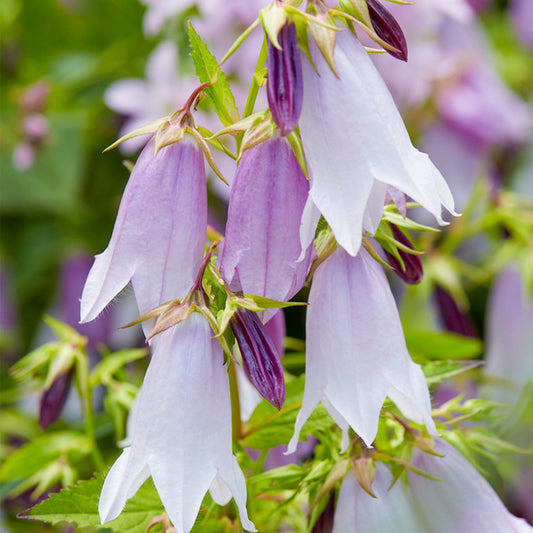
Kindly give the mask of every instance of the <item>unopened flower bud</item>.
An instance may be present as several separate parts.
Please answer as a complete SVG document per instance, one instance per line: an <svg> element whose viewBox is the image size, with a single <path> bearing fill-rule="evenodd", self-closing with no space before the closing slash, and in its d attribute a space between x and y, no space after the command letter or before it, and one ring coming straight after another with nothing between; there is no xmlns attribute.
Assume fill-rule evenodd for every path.
<svg viewBox="0 0 533 533"><path fill-rule="evenodd" d="M330 494L328 502L326 506L317 520L312 530L312 533L332 533L333 531L335 511L335 492L333 489Z"/></svg>
<svg viewBox="0 0 533 533"><path fill-rule="evenodd" d="M288 135L296 126L300 117L303 99L303 80L301 60L297 40L296 29L294 23L288 22L281 29L277 37L282 50L276 48L272 42L268 39L268 48L267 65L268 69L267 86L267 95L272 117L283 136Z"/></svg>
<svg viewBox="0 0 533 533"><path fill-rule="evenodd" d="M43 392L40 402L40 428L45 429L58 419L62 412L70 391L73 373L73 367L70 370L58 376L49 388Z"/></svg>
<svg viewBox="0 0 533 533"><path fill-rule="evenodd" d="M437 284L435 288L435 293L437 304L443 324L446 330L463 336L476 337L476 331L470 315L467 310L461 310L450 294L444 289Z"/></svg>
<svg viewBox="0 0 533 533"><path fill-rule="evenodd" d="M422 263L418 255L412 254L400 249L397 250L403 261L403 268L397 258L392 255L388 251L384 250L388 261L398 276L407 284L416 284L420 283L423 277L423 270ZM402 231L394 224L389 224L395 240L396 240L407 247L414 250L412 244Z"/></svg>
<svg viewBox="0 0 533 533"><path fill-rule="evenodd" d="M398 50L398 52L386 50L390 55L403 61L407 61L408 53L407 44L402 29L396 20L388 10L380 3L376 0L367 0L370 18L376 34L384 41Z"/></svg>
<svg viewBox="0 0 533 533"><path fill-rule="evenodd" d="M231 328L235 336L241 352L245 372L252 383L263 397L278 409L282 407L285 397L285 388L283 370L279 356L261 321L256 313L245 309L238 309L230 322Z"/></svg>

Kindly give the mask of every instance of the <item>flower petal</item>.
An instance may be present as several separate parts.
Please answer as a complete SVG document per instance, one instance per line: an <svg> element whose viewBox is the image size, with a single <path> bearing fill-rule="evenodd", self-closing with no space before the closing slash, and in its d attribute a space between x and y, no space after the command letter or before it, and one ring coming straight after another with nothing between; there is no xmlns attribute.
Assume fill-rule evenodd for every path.
<svg viewBox="0 0 533 533"><path fill-rule="evenodd" d="M152 141L147 145L139 157L124 193L111 239L107 249L96 257L84 287L81 303L81 322L93 320L131 279L140 314L144 313L166 301L184 296L193 283L202 259L207 221L207 206L204 162L197 145L187 135L181 142L162 148L154 158Z"/></svg>

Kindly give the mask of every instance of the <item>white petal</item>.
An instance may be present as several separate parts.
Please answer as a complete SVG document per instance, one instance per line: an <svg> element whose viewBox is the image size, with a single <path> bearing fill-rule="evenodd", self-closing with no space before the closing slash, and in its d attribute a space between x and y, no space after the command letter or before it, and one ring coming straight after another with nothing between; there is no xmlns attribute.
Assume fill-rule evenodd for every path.
<svg viewBox="0 0 533 533"><path fill-rule="evenodd" d="M146 464L141 462L131 462L131 448L126 448L113 465L106 477L100 497L98 509L102 525L103 524L118 517L124 507L127 500L136 493L140 487L149 476L149 472Z"/></svg>
<svg viewBox="0 0 533 533"><path fill-rule="evenodd" d="M306 256L306 252L313 241L314 240L316 228L320 218L321 214L320 212L314 203L310 195L309 195L303 210L300 226L301 253L297 261L302 261Z"/></svg>
<svg viewBox="0 0 533 533"><path fill-rule="evenodd" d="M424 421L430 431L434 432L428 388L419 366L412 362L407 351L396 305L382 268L363 249L354 259L340 248L317 269L311 289L307 314L307 329L306 382L302 408L298 416L294 435L288 450L294 451L298 433L320 399L327 398L326 407L330 404L335 410L330 413L337 418L342 417L369 447L376 436L381 408L388 392L405 415L419 422Z"/></svg>

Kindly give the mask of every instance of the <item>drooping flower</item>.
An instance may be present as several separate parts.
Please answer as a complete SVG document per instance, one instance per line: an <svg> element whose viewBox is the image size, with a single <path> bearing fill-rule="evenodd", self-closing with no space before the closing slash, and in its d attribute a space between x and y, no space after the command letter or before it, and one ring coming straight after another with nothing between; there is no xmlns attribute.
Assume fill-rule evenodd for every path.
<svg viewBox="0 0 533 533"><path fill-rule="evenodd" d="M286 23L281 29L278 35L278 40L281 50L276 48L269 39L267 61L268 75L266 87L269 106L273 119L279 129L282 136L288 135L297 125L302 108L303 92L302 65L297 40L295 23Z"/></svg>
<svg viewBox="0 0 533 533"><path fill-rule="evenodd" d="M505 386L497 388L491 386L490 397L496 401L500 401L511 405L515 403L520 394L521 387L525 385L527 381L533 379L533 300L527 293L526 286L516 265L510 265L498 277L491 291L488 308L487 319L487 345L485 370L488 374L508 380Z"/></svg>
<svg viewBox="0 0 533 533"><path fill-rule="evenodd" d="M81 322L93 320L125 286L131 280L139 311L143 314L166 301L184 296L193 284L202 259L207 221L207 205L204 160L201 152L192 137L186 134L180 142L164 147L154 156L154 142L149 142L138 159L124 192L109 245L103 253L97 256L86 281L81 300Z"/></svg>
<svg viewBox="0 0 533 533"><path fill-rule="evenodd" d="M393 477L385 465L378 463L372 490L378 498L373 498L360 487L354 476L349 473L344 479L337 503L333 533L425 533L472 532L511 533L525 533L533 530L525 521L514 516L508 511L488 483L463 456L445 441L438 439L435 443L435 449L445 457L434 456L415 449L411 463L441 481L435 481L409 472L408 490L398 481L391 487Z"/></svg>
<svg viewBox="0 0 533 533"><path fill-rule="evenodd" d="M310 293L306 327L307 332L306 377L303 405L297 417L294 436L289 444L289 452L295 449L302 426L321 400L343 431L346 445L347 430L350 426L363 440L367 446L371 445L376 435L381 408L388 395L404 415L418 423L424 423L431 433L437 432L431 417L430 398L425 378L420 367L412 362L406 347L398 312L383 269L362 249L354 259L339 247L316 271Z"/></svg>
<svg viewBox="0 0 533 533"><path fill-rule="evenodd" d="M256 531L247 515L245 479L232 452L230 391L222 351L205 318L200 313L192 313L186 320L155 338L153 356L146 374L134 415L133 434L129 440L131 445L127 447L108 473L100 498L99 511L102 524L112 520L120 514L126 502L150 475L166 510L178 533L188 533L193 526L203 498L208 489L217 503L224 505L233 497L239 509L242 526L248 531Z"/></svg>
<svg viewBox="0 0 533 533"><path fill-rule="evenodd" d="M257 313L244 309L238 309L230 321L230 325L235 337L241 353L245 372L252 383L264 398L280 410L285 398L285 390L284 377L279 355Z"/></svg>
<svg viewBox="0 0 533 533"><path fill-rule="evenodd" d="M247 294L254 294L282 301L290 299L303 285L310 261L312 249L307 250L306 259L298 263L301 248L299 234L300 221L308 193L308 183L288 142L280 137L270 139L246 151L238 167L231 193L226 231L220 262L221 273L229 284ZM268 310L263 317L265 322L274 314L275 310Z"/></svg>
<svg viewBox="0 0 533 533"><path fill-rule="evenodd" d="M360 42L347 30L338 33L334 56L340 79L335 76L315 46L311 43L311 54L319 75L307 60L303 61L304 83L304 101L299 125L311 182L310 199L330 225L338 242L351 255L356 255L359 249L369 201L378 208L373 211L371 221L374 227L381 216L387 185L392 186L406 194L426 208L442 225L441 206L453 213L454 203L446 182L428 157L414 148L398 111L384 83ZM302 246L306 247L310 235L315 233L308 228L309 221L304 219L302 231Z"/></svg>

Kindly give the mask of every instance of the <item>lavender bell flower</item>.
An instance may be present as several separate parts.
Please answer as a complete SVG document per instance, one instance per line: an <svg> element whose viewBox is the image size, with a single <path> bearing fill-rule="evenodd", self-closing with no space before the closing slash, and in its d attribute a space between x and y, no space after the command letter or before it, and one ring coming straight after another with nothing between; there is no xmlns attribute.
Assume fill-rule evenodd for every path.
<svg viewBox="0 0 533 533"><path fill-rule="evenodd" d="M185 321L162 333L154 342L153 356L146 374L135 411L131 444L124 450L107 475L99 502L99 514L103 524L117 517L127 501L150 475L166 510L178 533L188 533L193 526L203 498L208 489L216 503L224 505L233 497L239 509L242 526L248 531L256 531L247 515L245 479L232 452L230 391L222 350L205 318L200 313L192 313Z"/></svg>
<svg viewBox="0 0 533 533"><path fill-rule="evenodd" d="M498 277L491 291L488 308L486 328L487 333L486 374L500 377L508 380L507 386L499 388L491 387L489 391L491 399L513 405L518 399L522 388L528 381L533 379L533 299L528 294L526 286L516 265L510 265Z"/></svg>
<svg viewBox="0 0 533 533"><path fill-rule="evenodd" d="M274 121L283 136L287 135L296 127L301 113L303 97L303 83L301 59L297 41L296 28L294 23L288 22L281 29L278 35L278 41L282 50L276 48L269 39L267 61L268 74L266 87L269 107Z"/></svg>
<svg viewBox="0 0 533 533"><path fill-rule="evenodd" d="M285 390L284 377L279 355L264 327L257 313L243 309L238 309L231 320L230 325L239 346L243 361L243 365L247 376L262 396L279 410L282 406L285 398Z"/></svg>
<svg viewBox="0 0 533 533"><path fill-rule="evenodd" d="M406 62L408 58L408 52L406 40L401 27L393 16L381 3L376 0L367 0L369 15L374 29L379 37L388 44L399 50L398 52L385 49L388 54L395 58Z"/></svg>
<svg viewBox="0 0 533 533"><path fill-rule="evenodd" d="M166 301L184 296L192 285L197 274L203 255L207 222L207 205L205 175L203 156L191 136L186 135L181 141L163 148L154 156L154 142L149 142L139 157L128 182L122 199L109 245L103 253L97 256L86 281L81 300L81 322L92 321L131 280L139 311L143 314Z"/></svg>
<svg viewBox="0 0 533 533"><path fill-rule="evenodd" d="M408 195L434 215L439 223L445 223L441 216L441 206L453 213L454 203L449 189L442 176L427 156L414 148L398 111L389 92L361 43L348 31L338 32L334 56L340 79L335 76L314 44L310 42L311 54L319 75L307 60L303 61L304 84L305 88L302 112L299 124L311 182L310 194L302 222L302 246L304 250L312 239L319 212L323 215L331 227L339 244L354 257L358 252L364 227L376 226L382 213L387 184ZM372 205L370 224L364 221L370 201Z"/></svg>
<svg viewBox="0 0 533 533"><path fill-rule="evenodd" d="M241 289L246 294L254 294L282 301L290 299L303 285L312 257L312 247L308 247L304 261L298 262L301 248L299 235L300 221L308 193L308 183L298 163L288 142L282 138L271 138L245 152L237 169L231 193L225 239L223 243L220 261L220 270L227 282L237 290ZM265 323L277 311L268 309L262 317Z"/></svg>
<svg viewBox="0 0 533 533"><path fill-rule="evenodd" d="M333 533L377 533L393 531L399 533L489 532L494 533L524 533L533 531L532 527L523 520L512 515L505 507L489 484L461 454L445 441L437 439L435 443L436 450L445 457L439 457L415 450L410 463L440 480L436 481L408 472L409 483L406 491L401 483L392 484L393 476L384 464L378 462L372 490L378 498L373 498L360 487L353 475L348 474L343 481L337 503Z"/></svg>
<svg viewBox="0 0 533 533"><path fill-rule="evenodd" d="M288 448L290 453L295 449L301 428L321 400L335 421L339 424L344 434L343 446L347 446L347 431L349 425L370 447L376 435L381 408L388 395L404 415L418 423L424 423L431 433L437 434L431 415L431 405L426 380L419 365L413 363L407 350L396 305L382 267L363 249L354 259L339 247L316 271L310 293L306 327L307 332L306 379L303 404L296 421L295 431Z"/></svg>
<svg viewBox="0 0 533 533"><path fill-rule="evenodd" d="M397 259L385 249L384 252L390 265L398 276L407 284L416 284L420 283L423 277L423 270L422 263L419 256L414 254L408 253L402 250L398 249L398 251L404 263L403 267ZM400 229L394 224L390 223L389 225L392 231L394 239L411 249L414 249L410 241Z"/></svg>

